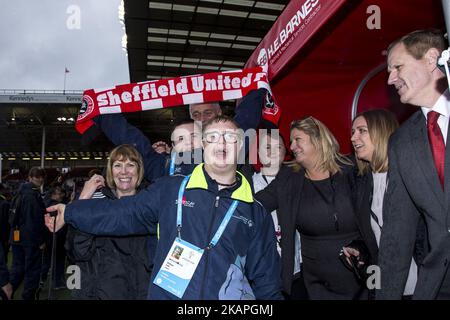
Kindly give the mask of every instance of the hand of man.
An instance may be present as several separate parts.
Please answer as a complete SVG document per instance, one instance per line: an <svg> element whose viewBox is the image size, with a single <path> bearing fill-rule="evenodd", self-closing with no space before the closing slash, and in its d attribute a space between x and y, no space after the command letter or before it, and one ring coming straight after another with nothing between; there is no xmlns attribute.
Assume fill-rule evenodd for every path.
<svg viewBox="0 0 450 320"><path fill-rule="evenodd" d="M58 204L47 208L47 212L48 212L45 216L45 223L50 232L56 232L60 230L65 224L64 218L64 214L66 205L62 204ZM53 213L56 212L56 216L50 216L50 213ZM55 218L56 220L56 225L55 222Z"/></svg>
<svg viewBox="0 0 450 320"><path fill-rule="evenodd" d="M90 199L96 190L100 188L105 186L105 180L103 176L96 174L89 179L89 180L85 182L83 189L81 192L79 199Z"/></svg>
<svg viewBox="0 0 450 320"><path fill-rule="evenodd" d="M162 141L158 141L152 145L152 147L154 150L156 152L160 154L165 153L170 153L171 151L171 149L168 144Z"/></svg>
<svg viewBox="0 0 450 320"><path fill-rule="evenodd" d="M9 283L8 283L1 288L9 300L11 299L13 291L13 288L11 284Z"/></svg>

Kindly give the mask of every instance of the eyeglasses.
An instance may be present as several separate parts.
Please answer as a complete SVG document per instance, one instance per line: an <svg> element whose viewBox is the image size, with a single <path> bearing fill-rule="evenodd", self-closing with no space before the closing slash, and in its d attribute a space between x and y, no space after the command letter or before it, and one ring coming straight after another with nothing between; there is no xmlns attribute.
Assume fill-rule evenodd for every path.
<svg viewBox="0 0 450 320"><path fill-rule="evenodd" d="M220 139L220 137L223 137L225 142L228 143L236 143L238 140L238 134L233 132L226 132L222 133L215 131L211 131L213 132L205 132L203 136L203 138L206 142L211 143L217 143Z"/></svg>

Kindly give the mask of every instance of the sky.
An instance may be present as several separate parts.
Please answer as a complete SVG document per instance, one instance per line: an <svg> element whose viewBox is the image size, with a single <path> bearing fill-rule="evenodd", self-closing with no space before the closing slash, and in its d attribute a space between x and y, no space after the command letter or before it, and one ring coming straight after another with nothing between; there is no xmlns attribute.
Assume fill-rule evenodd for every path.
<svg viewBox="0 0 450 320"><path fill-rule="evenodd" d="M93 88L100 88L129 82L128 58L122 47L121 41L124 31L118 17L119 0L0 0L0 89L55 90L64 90L64 77L66 76L65 90L83 90ZM69 72L65 73L66 67Z"/></svg>

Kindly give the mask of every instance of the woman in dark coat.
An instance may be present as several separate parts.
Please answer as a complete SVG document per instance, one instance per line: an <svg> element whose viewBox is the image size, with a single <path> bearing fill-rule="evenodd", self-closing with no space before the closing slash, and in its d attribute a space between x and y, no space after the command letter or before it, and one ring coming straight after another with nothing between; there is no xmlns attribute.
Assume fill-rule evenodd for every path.
<svg viewBox="0 0 450 320"><path fill-rule="evenodd" d="M338 142L324 124L312 117L308 117L302 120L294 121L291 125L291 149L295 158L293 167L283 168L272 183L263 190L256 194L256 198L263 203L267 211L277 210L281 228L283 232L281 240L282 256L282 274L284 290L289 293L291 289L294 260L294 238L295 230L299 231L301 236L303 268L305 284L310 299L348 299L367 298L367 293L363 285L352 271L346 267L340 257L342 248L355 240L361 240L361 223L354 211L353 204L352 163L340 154Z"/></svg>
<svg viewBox="0 0 450 320"><path fill-rule="evenodd" d="M81 275L81 288L73 290L73 299L127 300L146 299L148 286L152 268L152 262L157 240L155 235L146 235L115 237L95 236L84 233L71 227L68 232L66 246L69 258L75 262L80 267ZM101 175L95 174L85 184L79 199L101 198L106 197L115 199L136 194L140 188L144 173L142 158L138 151L131 145L120 145L111 152L107 167L106 181Z"/></svg>
<svg viewBox="0 0 450 320"><path fill-rule="evenodd" d="M388 142L390 137L398 127L399 125L393 113L384 109L373 109L357 115L353 121L352 126L352 134L351 139L355 152L357 168L355 176L356 188L356 207L361 217L370 223L371 229L366 231L368 239L371 236L372 240L366 242L372 251L378 252L378 247L382 233L383 217L382 213L384 196L387 185L388 157ZM413 295L417 279L417 265L414 258L411 263L408 277L404 291L404 296L408 297ZM418 230L419 240L417 241L414 255L416 260L420 261L426 247L423 243L425 242L426 228L423 218L419 224ZM358 256L360 252L353 250L348 251L353 255ZM371 262L373 264L377 264L377 255L375 254Z"/></svg>

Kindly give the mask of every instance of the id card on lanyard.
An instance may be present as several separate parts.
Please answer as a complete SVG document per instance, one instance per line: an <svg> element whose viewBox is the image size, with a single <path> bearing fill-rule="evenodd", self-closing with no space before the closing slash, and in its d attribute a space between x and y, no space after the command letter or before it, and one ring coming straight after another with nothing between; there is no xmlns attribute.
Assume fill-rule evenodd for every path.
<svg viewBox="0 0 450 320"><path fill-rule="evenodd" d="M188 242L181 239L182 217L182 200L185 188L190 176L185 177L181 185L178 193L177 212L177 230L178 234L153 282L156 285L180 298L182 298L189 284L193 277L195 271L199 264L205 250L198 247ZM238 201L234 200L227 212L213 238L205 249L211 250L218 242L238 205Z"/></svg>
<svg viewBox="0 0 450 320"><path fill-rule="evenodd" d="M177 237L171 247L163 263L161 268L155 278L154 283L165 290L173 294L181 299L199 263L204 252L205 251Z"/></svg>

